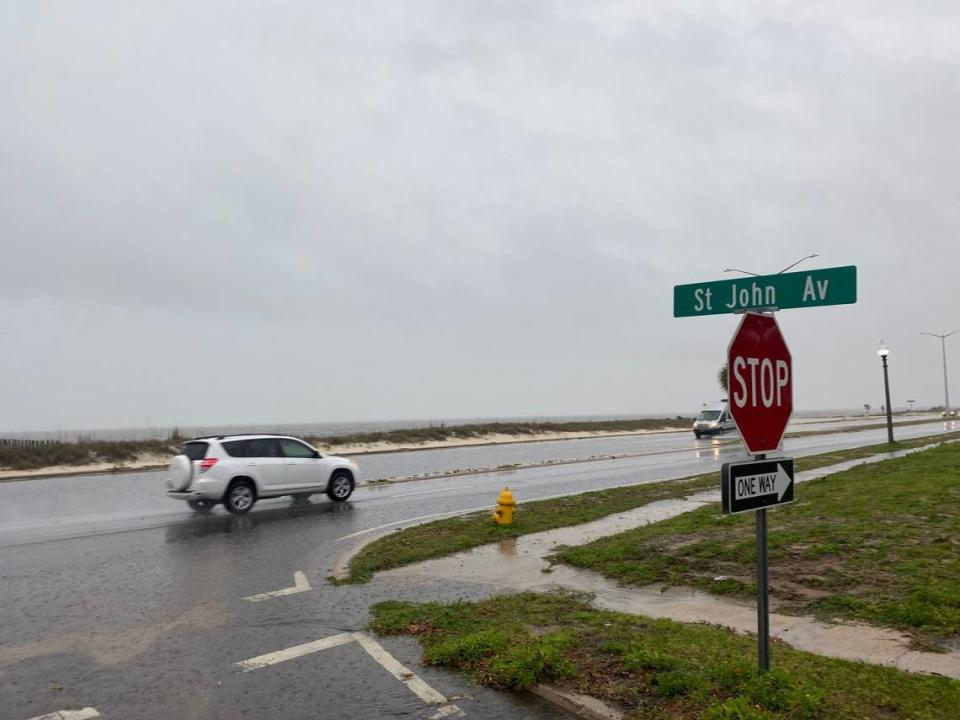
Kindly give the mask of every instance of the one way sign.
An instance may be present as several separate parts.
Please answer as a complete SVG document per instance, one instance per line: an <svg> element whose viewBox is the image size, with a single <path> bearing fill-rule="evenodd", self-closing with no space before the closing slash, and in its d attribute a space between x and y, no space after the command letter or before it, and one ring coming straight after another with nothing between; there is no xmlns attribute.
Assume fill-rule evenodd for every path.
<svg viewBox="0 0 960 720"><path fill-rule="evenodd" d="M794 498L794 461L790 458L735 463L727 463L722 466L722 504L724 513L741 513L793 502Z"/></svg>

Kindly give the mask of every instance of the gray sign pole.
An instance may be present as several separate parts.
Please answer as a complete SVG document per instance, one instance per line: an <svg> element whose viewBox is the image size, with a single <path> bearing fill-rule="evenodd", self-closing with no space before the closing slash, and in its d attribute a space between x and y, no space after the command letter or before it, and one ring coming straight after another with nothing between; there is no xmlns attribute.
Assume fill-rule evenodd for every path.
<svg viewBox="0 0 960 720"><path fill-rule="evenodd" d="M755 512L756 522L756 553L757 575L757 607L758 629L758 663L761 673L770 670L769 638L768 578L767 539L767 513L764 507ZM759 454L754 456L754 460L766 460L766 454Z"/></svg>

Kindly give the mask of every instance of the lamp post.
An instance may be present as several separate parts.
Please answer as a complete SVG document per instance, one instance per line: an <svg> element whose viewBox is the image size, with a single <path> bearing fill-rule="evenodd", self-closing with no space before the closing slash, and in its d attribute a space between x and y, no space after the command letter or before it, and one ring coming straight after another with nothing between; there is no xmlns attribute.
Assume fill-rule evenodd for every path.
<svg viewBox="0 0 960 720"><path fill-rule="evenodd" d="M888 367L887 358L889 354L889 349L881 342L881 346L877 351L882 361L884 379L886 404L887 426L888 442L892 444L894 441L892 423L892 414L890 402L890 398L888 374Z"/></svg>
<svg viewBox="0 0 960 720"><path fill-rule="evenodd" d="M945 348L945 339L950 336L960 331L959 329L946 334L938 334L927 332L923 332L920 334L929 335L941 339L942 349L943 369L944 379L945 409L944 416L949 418L951 413L948 388L947 375L947 368Z"/></svg>

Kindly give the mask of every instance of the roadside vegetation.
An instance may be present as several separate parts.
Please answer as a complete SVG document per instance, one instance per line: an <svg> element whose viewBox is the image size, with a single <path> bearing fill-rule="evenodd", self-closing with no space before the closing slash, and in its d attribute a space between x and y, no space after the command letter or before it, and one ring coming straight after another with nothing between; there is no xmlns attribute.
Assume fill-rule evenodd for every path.
<svg viewBox="0 0 960 720"><path fill-rule="evenodd" d="M423 662L467 672L478 683L501 689L524 689L538 683L549 683L617 705L631 713L631 717L664 720L888 720L937 720L960 717L960 682L940 677L912 675L889 668L821 657L775 643L772 652L773 671L762 674L755 667L756 639L713 626L684 624L592 609L583 598L565 594L528 593L496 597L479 603L427 604L385 602L373 606L371 628L382 635L415 635L423 649Z"/></svg>
<svg viewBox="0 0 960 720"><path fill-rule="evenodd" d="M507 435L519 437L550 433L591 433L595 432L624 433L681 428L689 428L694 419L677 416L673 418L556 422L505 422L453 425L440 425L333 436L311 437L310 441L322 445L351 445L380 443L399 444L420 444L431 442L453 440L470 440L497 435Z"/></svg>
<svg viewBox="0 0 960 720"><path fill-rule="evenodd" d="M113 441L82 439L75 442L40 442L25 444L0 442L0 470L33 470L57 466L77 466L107 463L119 465L137 460L144 456L155 455L174 455L183 439L176 435L172 435L165 440L127 441Z"/></svg>
<svg viewBox="0 0 960 720"><path fill-rule="evenodd" d="M518 497L519 507L512 525L502 526L493 524L487 511L449 518L395 531L365 546L350 562L348 582L366 582L376 572L446 555L497 541L551 529L579 524L648 504L657 500L683 497L704 490L719 488L719 471L692 477L590 492L572 496L525 503ZM960 432L901 442L834 451L796 459L796 471L810 470L845 461L860 459L891 450L923 446L932 442L960 438Z"/></svg>
<svg viewBox="0 0 960 720"><path fill-rule="evenodd" d="M332 436L309 436L304 439L322 449L349 446L383 444L416 447L433 442L454 441L469 441L497 436L512 436L519 440L529 439L541 434L556 433L624 433L689 428L694 419L679 416L672 418L598 421L489 423L432 426ZM175 431L168 438L161 440L106 441L83 438L77 441L25 441L0 439L0 470L35 470L47 467L109 463L120 465L137 461L145 457L174 454L185 438ZM837 430L832 432L852 432L876 427L876 425L864 425ZM786 437L823 433L823 431L796 431ZM896 423L897 426L938 421L930 419Z"/></svg>
<svg viewBox="0 0 960 720"><path fill-rule="evenodd" d="M797 502L769 511L769 566L772 607L783 612L855 620L907 630L935 644L938 638L960 638L960 444L948 444L903 458L860 467L805 484L796 491ZM753 514L723 515L713 506L558 552L554 560L598 572L627 584L644 585L659 583L700 588L714 593L748 598L754 596L755 535Z"/></svg>
<svg viewBox="0 0 960 720"><path fill-rule="evenodd" d="M690 427L693 419L678 417L672 418L571 422L557 423L544 422L443 425L334 436L315 436L304 438L317 447L375 444L421 445L431 442L454 440L470 440L497 435L512 435L519 439L545 433L591 433L596 432L625 433ZM176 454L179 446L186 438L174 431L166 440L107 441L84 439L73 442L0 440L0 470L32 470L60 465L75 466L88 464L133 462L143 456Z"/></svg>

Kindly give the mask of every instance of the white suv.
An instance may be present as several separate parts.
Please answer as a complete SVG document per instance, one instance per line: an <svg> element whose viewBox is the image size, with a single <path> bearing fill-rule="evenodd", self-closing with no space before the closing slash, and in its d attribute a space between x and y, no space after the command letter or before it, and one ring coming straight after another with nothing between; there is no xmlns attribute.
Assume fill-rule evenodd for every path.
<svg viewBox="0 0 960 720"><path fill-rule="evenodd" d="M296 498L305 498L314 493L325 492L332 501L341 502L349 498L355 486L358 466L349 459L329 455L325 456L304 441L293 437L270 435L234 435L196 438L183 444L179 455L173 458L168 469L166 494L172 498L185 500L194 510L207 510L222 501L228 511L235 513L247 513L258 499L290 495Z"/></svg>

